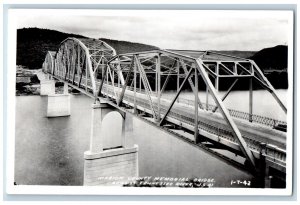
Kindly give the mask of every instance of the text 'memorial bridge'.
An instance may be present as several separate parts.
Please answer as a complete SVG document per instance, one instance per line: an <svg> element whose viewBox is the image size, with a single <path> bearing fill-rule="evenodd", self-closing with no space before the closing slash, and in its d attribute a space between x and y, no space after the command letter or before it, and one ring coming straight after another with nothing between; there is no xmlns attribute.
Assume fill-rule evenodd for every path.
<svg viewBox="0 0 300 205"><path fill-rule="evenodd" d="M106 164L102 161L109 156L118 161L115 157L122 156L129 160L126 165L119 164L119 174L138 175L137 162L137 147L129 144L126 138L128 132L126 119L130 116L136 117L193 145L198 147L228 163L233 166L250 173L257 177L261 187L273 187L279 182L285 185L286 171L286 122L258 115L253 114L253 90L254 84L268 91L283 111L287 112L286 107L279 98L275 90L258 66L251 60L209 51L171 50L155 50L142 52L119 54L109 45L103 41L86 38L67 38L60 45L57 51L48 51L43 66L43 70L51 78L41 83L41 94L49 94L48 105L48 117L69 115L69 99L66 94L55 94L53 80L61 81L70 86L95 99L92 116L94 120L92 124L90 150L85 153L85 184L97 185L94 179L104 174L102 169L97 171L98 164ZM123 119L120 146L114 147L105 147L103 139L95 133L103 131L102 122L107 114L113 111L117 111ZM227 108L224 102L239 81L247 82L249 94L249 113ZM220 97L219 89L224 79L232 84L226 86L227 91ZM179 96L186 90L190 90L192 94L192 99L186 99ZM199 97L199 89L206 90L206 95ZM106 166L109 172L114 168ZM167 91L172 87L175 92Z"/></svg>

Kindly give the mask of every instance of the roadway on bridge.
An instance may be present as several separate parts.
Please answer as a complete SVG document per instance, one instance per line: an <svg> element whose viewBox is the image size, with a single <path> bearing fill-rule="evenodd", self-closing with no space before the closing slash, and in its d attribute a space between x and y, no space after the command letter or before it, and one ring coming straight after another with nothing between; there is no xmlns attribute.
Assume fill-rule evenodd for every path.
<svg viewBox="0 0 300 205"><path fill-rule="evenodd" d="M286 149L286 133L278 130L273 129L270 127L259 124L251 123L244 120L234 118L234 120L242 134L244 138L253 140L254 141L274 145L282 149ZM217 129L230 131L230 129L226 122L219 112L214 113L207 111L199 109L199 126L201 130L201 125L205 126L206 124L211 125L210 128L215 127ZM181 121L185 121L194 124L194 118L193 120L194 112L194 107L186 104L175 102L175 103L171 111L182 116L186 116L189 118L183 119L178 119ZM148 102L147 95L142 93L137 92L136 95L138 101L143 102L145 106ZM164 112L163 112L170 104L170 100L165 99L161 99L162 114L160 115L162 116ZM126 90L124 100L129 99L133 99L134 95L134 92L130 90ZM110 94L111 97L116 98L113 94L112 87L113 86L105 85L105 87L110 86L109 93L104 93L108 89L103 89L103 94ZM157 102L157 96L151 96L153 102ZM115 88L116 93L118 88Z"/></svg>

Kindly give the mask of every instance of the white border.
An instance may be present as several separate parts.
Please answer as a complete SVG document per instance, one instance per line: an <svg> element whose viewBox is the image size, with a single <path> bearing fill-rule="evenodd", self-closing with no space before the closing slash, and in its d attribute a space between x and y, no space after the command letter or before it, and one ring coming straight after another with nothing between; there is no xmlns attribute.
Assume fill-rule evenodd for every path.
<svg viewBox="0 0 300 205"><path fill-rule="evenodd" d="M35 186L23 185L13 186L14 170L15 120L15 88L16 74L15 70L16 60L16 23L17 13L22 13L22 10L9 9L8 14L8 53L7 60L8 64L7 73L8 77L7 81L9 82L7 89L8 93L7 100L7 109L8 113L7 118L8 125L7 130L8 135L6 136L7 142L7 149L8 151L6 161L8 163L6 168L7 180L6 186L8 194L45 194L68 195L154 195L238 195L275 195L279 196L284 195L291 195L292 177L292 128L293 123L292 118L293 108L292 104L293 94L293 69L289 67L289 77L288 104L287 103L288 111L287 120L289 128L287 134L287 148L288 152L287 159L287 189L273 189L231 188L212 188L208 189L178 188L148 188L126 187L104 187L66 186ZM163 11L135 10L102 10L100 15L132 15L133 13L136 15L164 15L167 13L171 15L181 14L190 15L198 11L171 11L167 10ZM293 34L293 13L289 11L279 12L281 11L250 11L256 14L266 15L266 13L273 12L279 15L286 15L289 19L289 37L288 44L289 48L288 65L293 65ZM62 15L61 12L68 15L99 15L96 10L57 10L55 15ZM230 14L234 16L243 11L221 11ZM31 11L45 13L54 10L44 9L40 11L35 9ZM209 11L200 11L203 12L215 12L211 10Z"/></svg>
<svg viewBox="0 0 300 205"><path fill-rule="evenodd" d="M172 3L168 0L142 0L144 1L136 0L79 0L75 2L73 1L75 0L50 0L52 1L47 0L43 1L39 0L3 0L4 5L5 4L25 4L23 3L30 4L50 4L48 3L55 4L100 4L100 3L104 5L107 4L111 5L126 4L137 4L141 5L146 4L153 4L151 5L158 4L156 5L163 4L173 5L176 4L187 4L185 5L194 4L237 4L241 5L246 4L297 4L299 0L254 0L250 1L230 0L209 0L211 1L205 0L172 0Z"/></svg>

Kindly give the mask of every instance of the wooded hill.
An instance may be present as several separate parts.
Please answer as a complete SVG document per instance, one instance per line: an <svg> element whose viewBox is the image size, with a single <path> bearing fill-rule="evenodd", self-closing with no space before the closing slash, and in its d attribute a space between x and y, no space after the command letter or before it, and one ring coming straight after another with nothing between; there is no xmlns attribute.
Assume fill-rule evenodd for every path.
<svg viewBox="0 0 300 205"><path fill-rule="evenodd" d="M17 65L22 65L27 67L30 69L37 69L41 68L45 58L47 51L57 51L60 44L63 40L69 37L82 38L87 38L87 37L75 34L65 33L53 30L36 28L25 28L17 30ZM110 45L116 50L117 54L153 50L160 49L154 46L143 44L124 41L113 40L111 39L99 38L104 41Z"/></svg>
<svg viewBox="0 0 300 205"><path fill-rule="evenodd" d="M65 33L53 30L37 28L24 28L17 30L17 65L27 66L30 69L39 69L42 65L47 52L48 51L57 51L60 43L65 39L69 37L81 38L85 38L87 37L75 34ZM287 57L288 47L283 45L278 45L278 46L263 49L257 52L249 51L216 51L224 54L253 59L262 70L274 86L276 88L287 88L288 84L287 79ZM125 41L113 40L114 39L98 38L104 41L113 47L118 54L154 50L159 49L158 47L150 45ZM247 89L247 83L241 83L241 85L236 87L240 89Z"/></svg>

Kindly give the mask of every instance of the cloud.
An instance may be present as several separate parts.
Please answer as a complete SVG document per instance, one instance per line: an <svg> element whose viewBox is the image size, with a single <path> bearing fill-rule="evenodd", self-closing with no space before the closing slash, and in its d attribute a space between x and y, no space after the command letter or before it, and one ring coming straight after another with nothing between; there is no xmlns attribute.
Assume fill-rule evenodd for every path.
<svg viewBox="0 0 300 205"><path fill-rule="evenodd" d="M231 15L225 12L207 12L195 13L191 15L181 15L181 12L176 15L154 15L138 16L134 15L128 16L124 16L75 15L64 15L34 14L28 14L19 18L18 23L18 28L27 27L37 27L53 29L65 32L79 34L95 38L106 38L150 44L163 48L187 49L202 50L259 50L265 47L273 46L284 43L288 41L288 21L286 17L281 17L277 15L258 16L254 13L248 12L242 15Z"/></svg>

